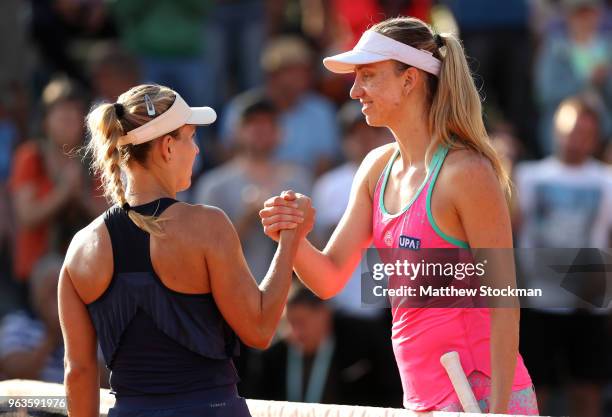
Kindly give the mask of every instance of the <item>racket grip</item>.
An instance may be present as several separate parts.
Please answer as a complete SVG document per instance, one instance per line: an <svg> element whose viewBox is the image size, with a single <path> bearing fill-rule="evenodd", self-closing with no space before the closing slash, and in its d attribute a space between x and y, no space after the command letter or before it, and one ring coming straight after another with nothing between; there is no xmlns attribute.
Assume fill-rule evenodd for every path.
<svg viewBox="0 0 612 417"><path fill-rule="evenodd" d="M444 353L440 358L440 362L445 369L463 408L464 412L471 413L481 413L479 406L461 364L459 354L455 351Z"/></svg>

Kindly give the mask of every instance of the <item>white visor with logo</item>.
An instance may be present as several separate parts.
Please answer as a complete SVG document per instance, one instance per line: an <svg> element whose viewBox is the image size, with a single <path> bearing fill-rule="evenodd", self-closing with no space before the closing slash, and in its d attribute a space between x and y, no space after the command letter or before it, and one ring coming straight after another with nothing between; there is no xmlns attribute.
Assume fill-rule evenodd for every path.
<svg viewBox="0 0 612 417"><path fill-rule="evenodd" d="M157 138L173 131L186 124L197 125L208 125L213 123L216 119L216 113L211 107L190 107L177 92L175 100L168 110L141 126L128 132L118 140L118 146L123 146L129 144L137 145Z"/></svg>

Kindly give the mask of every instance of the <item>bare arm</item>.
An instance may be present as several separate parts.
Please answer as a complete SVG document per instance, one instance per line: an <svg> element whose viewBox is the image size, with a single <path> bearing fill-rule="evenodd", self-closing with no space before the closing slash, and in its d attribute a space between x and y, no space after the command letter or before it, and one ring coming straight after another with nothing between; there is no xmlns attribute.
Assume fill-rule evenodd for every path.
<svg viewBox="0 0 612 417"><path fill-rule="evenodd" d="M96 334L85 305L75 290L66 263L60 274L58 296L60 321L64 338L65 352L65 372L64 383L66 389L69 417L99 417L99 383Z"/></svg>
<svg viewBox="0 0 612 417"><path fill-rule="evenodd" d="M447 178L452 180L453 187L445 187L455 191L452 197L462 225L471 248L512 248L512 240L509 210L499 183L489 162L477 157L471 157L466 161L458 164ZM506 413L514 378L518 354L520 308L508 308L507 299L504 307L490 308L491 320L491 334L490 338L492 383L490 413ZM489 267L492 260L504 272L502 277L495 277L495 279L503 279L507 285L517 286L511 250L505 251L487 251L487 257L495 257L489 260Z"/></svg>
<svg viewBox="0 0 612 417"><path fill-rule="evenodd" d="M294 230L282 231L278 247L267 274L259 286L251 275L245 260L237 233L229 220L221 210L215 210L212 214L215 227L213 239L215 244L205 253L213 296L223 316L246 345L258 348L267 348L274 334L285 304L292 277L292 269L298 242L312 227L312 218L306 218L304 222Z"/></svg>
<svg viewBox="0 0 612 417"><path fill-rule="evenodd" d="M351 191L351 195L348 206L340 222L333 233L328 243L322 251L318 250L306 239L301 241L295 261L294 269L301 280L320 298L327 299L336 295L345 285L359 262L362 249L368 247L372 238L372 213L371 180L376 160L380 158L383 152L380 148L373 151L366 157L355 176ZM285 227L281 217L292 213L287 200L291 200L290 194L287 198L276 197L268 200L260 213L265 233L272 238L276 239L279 231Z"/></svg>

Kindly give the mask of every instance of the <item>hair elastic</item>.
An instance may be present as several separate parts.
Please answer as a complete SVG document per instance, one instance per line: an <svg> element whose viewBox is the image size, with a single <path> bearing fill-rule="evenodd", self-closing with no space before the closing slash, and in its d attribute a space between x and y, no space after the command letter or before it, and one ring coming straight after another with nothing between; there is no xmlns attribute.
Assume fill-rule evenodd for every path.
<svg viewBox="0 0 612 417"><path fill-rule="evenodd" d="M123 104L121 103L114 103L113 106L115 113L117 118L123 118L125 114L125 108Z"/></svg>

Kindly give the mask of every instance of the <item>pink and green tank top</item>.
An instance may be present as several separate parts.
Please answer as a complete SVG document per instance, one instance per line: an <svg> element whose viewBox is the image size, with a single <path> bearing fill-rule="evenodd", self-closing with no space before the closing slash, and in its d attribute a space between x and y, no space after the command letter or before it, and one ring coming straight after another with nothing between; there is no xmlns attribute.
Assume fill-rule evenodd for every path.
<svg viewBox="0 0 612 417"><path fill-rule="evenodd" d="M440 409L452 402L458 401L448 377L439 360L441 355L450 351L458 351L466 376L476 371L491 377L490 354L490 310L482 308L408 308L392 303L392 343L401 378L404 395L403 403L406 408L417 411ZM399 252L418 254L421 249L436 248L469 248L468 244L445 234L436 224L431 211L431 198L435 183L448 151L448 147L439 147L433 156L428 168L428 174L407 206L395 214L388 213L384 206L384 194L392 166L399 155L399 149L395 152L387 165L376 186L373 204L373 242L385 263L391 260L384 260L381 249L392 248ZM517 361L513 391L533 386L520 354Z"/></svg>

